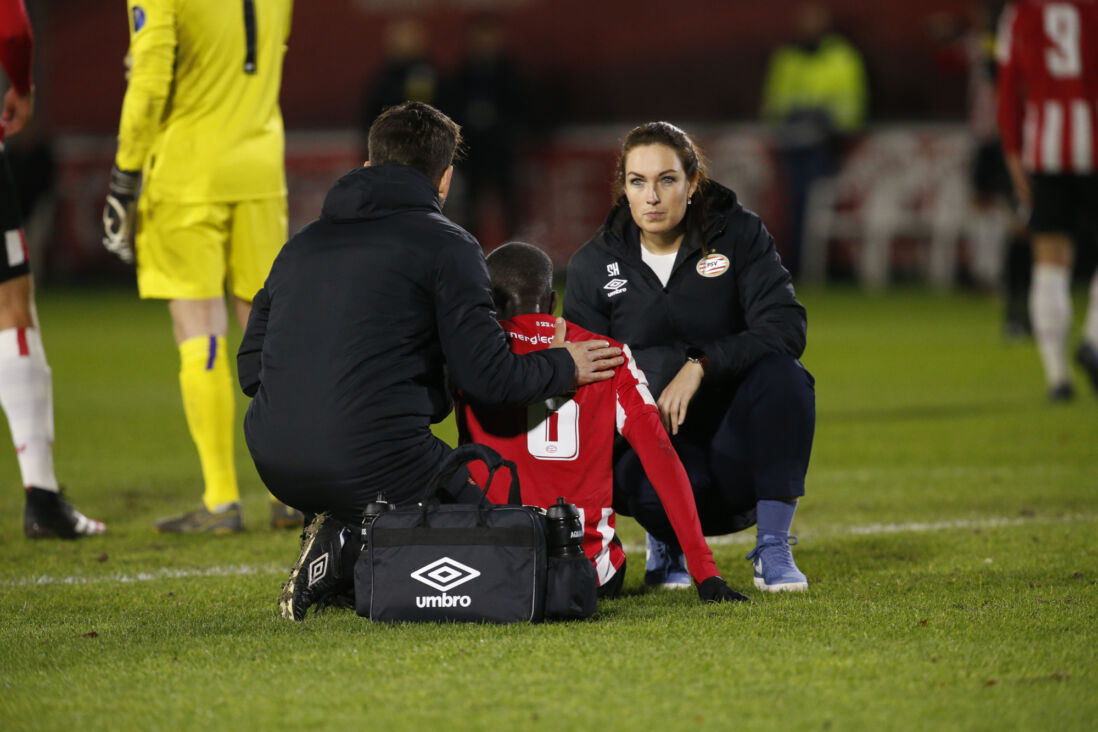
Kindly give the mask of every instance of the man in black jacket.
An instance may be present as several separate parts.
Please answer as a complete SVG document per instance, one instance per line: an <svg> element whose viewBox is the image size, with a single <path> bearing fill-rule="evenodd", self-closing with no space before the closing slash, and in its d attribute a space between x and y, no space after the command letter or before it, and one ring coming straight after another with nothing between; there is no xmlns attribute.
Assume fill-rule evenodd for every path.
<svg viewBox="0 0 1098 732"><path fill-rule="evenodd" d="M412 101L386 110L370 128L368 165L345 175L327 195L321 217L293 236L280 253L263 288L257 294L237 359L241 387L254 399L245 417L245 437L259 474L273 494L288 505L318 516L306 530L301 553L279 601L284 615L302 619L307 608L351 576L340 564L341 547L358 533L341 529L359 523L364 507L382 492L389 501L403 503L420 498L450 449L428 429L451 410L445 379L480 403L524 405L569 391L576 385L609 379L622 358L607 342L564 344L562 320L555 348L528 355L514 355L496 319L483 254L475 239L440 213L453 174L452 161L461 139L456 123L431 106Z"/></svg>

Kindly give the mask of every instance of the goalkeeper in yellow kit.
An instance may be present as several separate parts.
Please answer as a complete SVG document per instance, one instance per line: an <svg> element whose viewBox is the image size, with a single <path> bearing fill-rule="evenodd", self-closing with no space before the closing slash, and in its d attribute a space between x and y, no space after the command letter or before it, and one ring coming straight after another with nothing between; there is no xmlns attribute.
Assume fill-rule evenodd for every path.
<svg viewBox="0 0 1098 732"><path fill-rule="evenodd" d="M234 399L226 343L227 324L226 288L241 326L247 322L254 294L260 289L287 235L283 124L278 103L283 58L291 22L292 0L128 0L130 32L129 79L122 110L116 159L104 214L104 246L124 261L135 261L130 234L135 233L137 278L140 297L168 300L180 357L180 383L187 422L199 454L205 486L201 507L157 523L159 531L227 533L243 529L234 461ZM272 502L272 526L300 526L300 514Z"/></svg>

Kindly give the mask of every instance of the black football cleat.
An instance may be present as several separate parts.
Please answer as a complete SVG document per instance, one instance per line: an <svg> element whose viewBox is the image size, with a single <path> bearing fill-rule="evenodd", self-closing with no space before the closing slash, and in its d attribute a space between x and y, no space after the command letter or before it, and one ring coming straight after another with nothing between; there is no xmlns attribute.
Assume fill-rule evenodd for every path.
<svg viewBox="0 0 1098 732"><path fill-rule="evenodd" d="M33 487L27 487L24 517L24 532L27 538L50 538L75 539L84 536L100 535L106 532L105 523L87 517L75 509L66 501L61 492Z"/></svg>
<svg viewBox="0 0 1098 732"><path fill-rule="evenodd" d="M1050 402L1060 404L1070 403L1074 398L1074 388L1070 382L1065 382L1049 388L1048 397Z"/></svg>
<svg viewBox="0 0 1098 732"><path fill-rule="evenodd" d="M342 525L325 512L316 516L303 533L300 552L287 580L283 583L279 601L279 610L282 617L300 622L304 619L309 608L317 604L317 611L328 606L342 606L340 599L353 589L353 578L345 577L341 564L341 558L344 540Z"/></svg>

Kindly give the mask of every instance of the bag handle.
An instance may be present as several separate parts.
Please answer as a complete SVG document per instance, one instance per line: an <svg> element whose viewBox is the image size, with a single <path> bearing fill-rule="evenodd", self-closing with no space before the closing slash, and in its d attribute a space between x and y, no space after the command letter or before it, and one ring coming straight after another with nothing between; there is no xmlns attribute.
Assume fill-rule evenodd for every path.
<svg viewBox="0 0 1098 732"><path fill-rule="evenodd" d="M505 459L491 447L478 443L470 443L456 447L443 462L422 500L425 503L445 487L453 478L459 469L478 460L484 462L489 472L479 505L483 506L496 472L502 467L506 467L510 473L511 481L508 499L509 505L521 505L522 501L518 473L515 463Z"/></svg>

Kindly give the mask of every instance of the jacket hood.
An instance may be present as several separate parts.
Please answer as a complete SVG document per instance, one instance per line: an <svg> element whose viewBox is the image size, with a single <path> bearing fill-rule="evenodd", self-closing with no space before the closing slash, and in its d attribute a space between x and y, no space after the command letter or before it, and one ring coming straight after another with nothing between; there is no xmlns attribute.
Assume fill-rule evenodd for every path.
<svg viewBox="0 0 1098 732"><path fill-rule="evenodd" d="M378 166L365 166L354 170L340 178L326 196L321 213L322 218L337 222L347 222L382 218L400 212L414 210L433 212L441 212L441 205L436 187L419 171L403 165L382 165Z"/></svg>
<svg viewBox="0 0 1098 732"><path fill-rule="evenodd" d="M741 207L735 193L717 182L710 180L701 194L704 198L704 212L705 220L700 228L705 239L709 240L723 229L728 214ZM609 244L623 244L626 240L626 231L632 222L632 218L627 200L623 193L612 208L604 222L602 229ZM691 238L688 227L687 239Z"/></svg>

